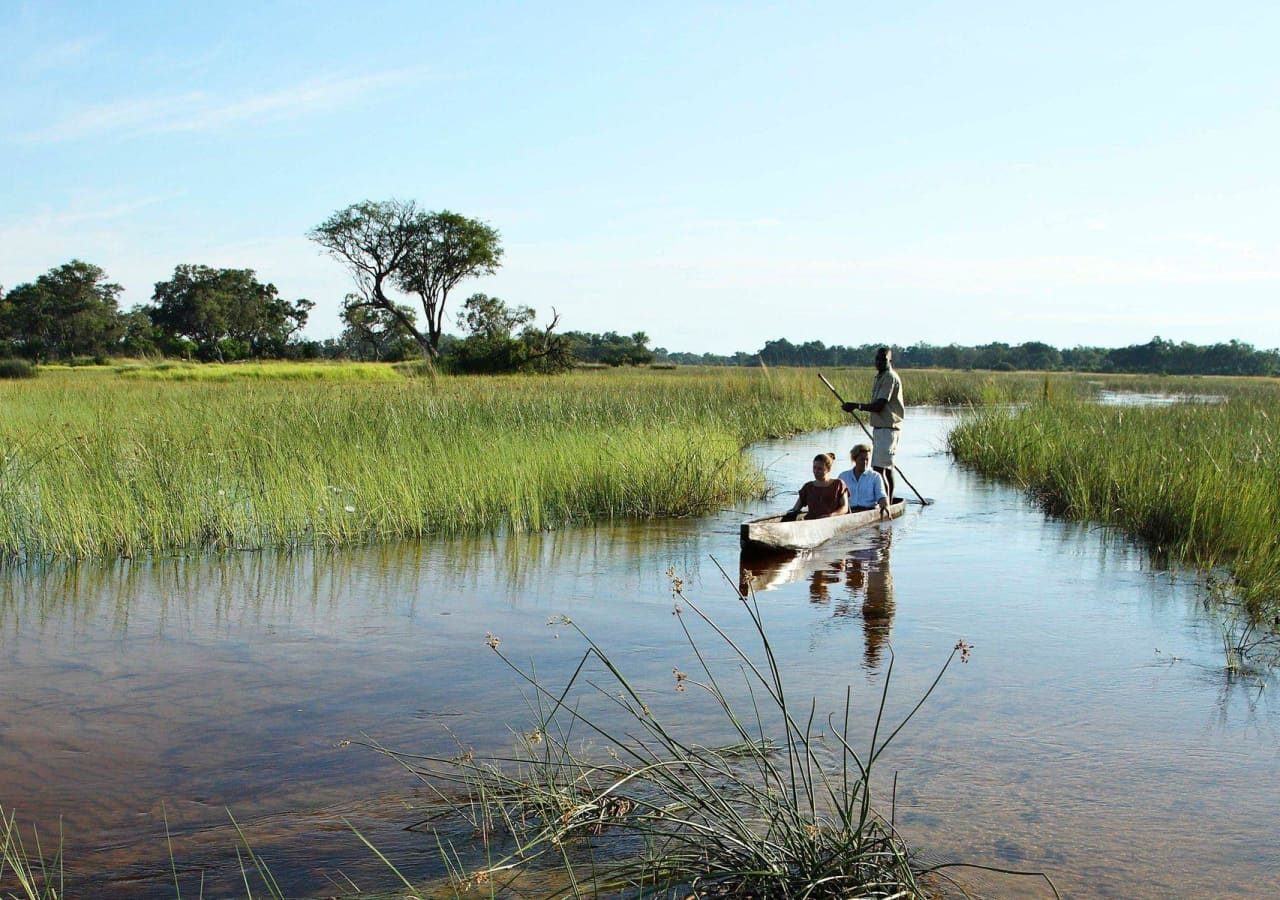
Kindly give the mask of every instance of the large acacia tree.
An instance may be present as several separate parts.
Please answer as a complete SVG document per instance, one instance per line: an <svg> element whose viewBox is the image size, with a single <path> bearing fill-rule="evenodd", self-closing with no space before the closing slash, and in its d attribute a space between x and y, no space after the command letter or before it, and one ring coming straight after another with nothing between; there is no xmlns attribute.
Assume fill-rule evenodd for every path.
<svg viewBox="0 0 1280 900"><path fill-rule="evenodd" d="M360 291L346 299L345 308L374 308L397 320L431 358L438 357L449 293L464 279L494 273L501 264L502 250L498 231L486 223L448 211L428 212L419 210L412 201L364 201L340 210L308 233L309 237L350 270ZM388 293L388 287L419 297L425 321L422 329Z"/></svg>

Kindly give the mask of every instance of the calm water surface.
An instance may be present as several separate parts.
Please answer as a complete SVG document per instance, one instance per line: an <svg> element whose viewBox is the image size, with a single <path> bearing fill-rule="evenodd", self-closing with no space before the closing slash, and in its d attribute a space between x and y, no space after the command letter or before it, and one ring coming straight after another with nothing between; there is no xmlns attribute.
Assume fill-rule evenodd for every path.
<svg viewBox="0 0 1280 900"><path fill-rule="evenodd" d="M491 631L513 659L532 661L546 681L559 684L576 663L581 641L551 618L567 614L605 645L667 718L715 733L695 697L671 691L671 667L694 667L672 613L667 567L684 576L687 594L737 634L744 624L735 589L741 579L753 585L794 694L816 695L820 711L838 709L852 684L860 738L866 736L892 654L891 718L913 705L959 638L975 645L971 662L954 667L887 756L886 773L898 772L897 820L910 841L932 858L1049 872L1067 896L1280 896L1280 698L1273 682L1227 677L1218 622L1203 613L1198 579L1155 569L1141 548L1103 531L1046 519L1015 491L962 471L940 452L949 416L913 409L900 462L908 476L935 504L784 565L739 565L736 524L747 514L788 505L789 496L709 518L311 554L258 554L5 573L0 578L0 806L50 847L61 826L70 896L174 896L171 853L186 895L240 895L234 818L290 896L390 887L386 871L348 829L353 824L412 878L440 874L435 841L405 827L421 819L421 793L407 772L357 742L365 736L393 748L449 754L459 745L500 749L531 719L514 679L484 642ZM800 485L817 450L846 451L858 435L845 429L754 448L780 490ZM970 884L995 896L1048 896L1032 882L970 874Z"/></svg>

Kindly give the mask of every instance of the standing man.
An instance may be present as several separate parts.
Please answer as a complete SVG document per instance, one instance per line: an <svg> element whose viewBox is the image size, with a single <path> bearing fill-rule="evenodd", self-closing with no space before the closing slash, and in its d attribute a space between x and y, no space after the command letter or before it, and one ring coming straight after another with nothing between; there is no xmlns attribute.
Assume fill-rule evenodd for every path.
<svg viewBox="0 0 1280 900"><path fill-rule="evenodd" d="M871 402L864 404L846 402L841 406L845 412L864 411L868 413L872 428L873 448L871 462L873 469L884 477L888 489L889 501L893 500L895 487L894 460L904 413L901 379L891 366L892 352L889 348L881 346L877 351L875 361L877 372L873 385Z"/></svg>

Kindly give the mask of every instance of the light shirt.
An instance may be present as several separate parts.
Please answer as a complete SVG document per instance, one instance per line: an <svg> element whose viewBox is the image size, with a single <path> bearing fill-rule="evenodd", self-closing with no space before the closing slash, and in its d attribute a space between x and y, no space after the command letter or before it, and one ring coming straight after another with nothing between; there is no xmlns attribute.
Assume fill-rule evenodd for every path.
<svg viewBox="0 0 1280 900"><path fill-rule="evenodd" d="M849 494L849 505L851 509L858 507L869 508L877 506L880 499L887 499L882 476L873 469L869 468L859 477L853 468L839 474L839 478L847 487Z"/></svg>
<svg viewBox="0 0 1280 900"><path fill-rule="evenodd" d="M898 428L905 414L901 380L895 370L890 367L883 372L878 372L873 383L872 402L883 398L888 402L880 413L870 413L869 418L873 428Z"/></svg>

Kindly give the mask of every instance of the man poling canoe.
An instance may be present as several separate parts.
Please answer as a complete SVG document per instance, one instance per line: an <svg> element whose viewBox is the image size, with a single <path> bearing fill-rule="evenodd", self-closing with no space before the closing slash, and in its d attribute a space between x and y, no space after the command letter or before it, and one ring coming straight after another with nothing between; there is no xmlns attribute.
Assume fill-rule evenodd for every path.
<svg viewBox="0 0 1280 900"><path fill-rule="evenodd" d="M922 505L929 505L932 501L923 497L894 461L901 425L905 411L902 401L901 379L891 368L891 351L883 346L876 355L877 375L873 387L873 400L866 404L846 402L832 384L819 372L819 377L841 404L843 410L850 413L873 444L872 467L884 477L892 504L896 473L916 496ZM873 421L893 423L895 415L898 425L878 426L875 433L868 429L857 414L858 411L866 411L874 415Z"/></svg>

